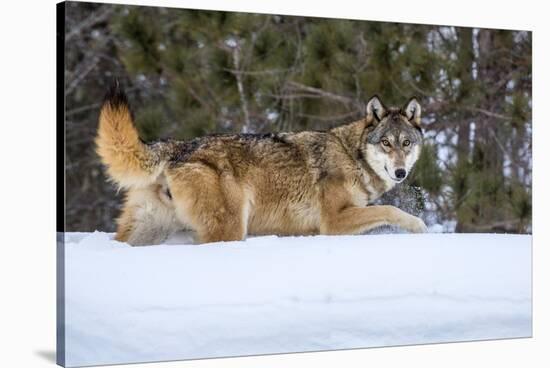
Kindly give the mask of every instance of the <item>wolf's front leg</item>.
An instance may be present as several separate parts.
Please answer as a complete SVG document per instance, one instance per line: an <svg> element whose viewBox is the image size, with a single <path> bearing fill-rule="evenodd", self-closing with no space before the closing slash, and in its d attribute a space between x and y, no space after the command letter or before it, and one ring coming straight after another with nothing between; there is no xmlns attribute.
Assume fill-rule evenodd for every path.
<svg viewBox="0 0 550 368"><path fill-rule="evenodd" d="M409 214L393 206L385 205L374 205L376 206L358 207L349 207L336 211L325 211L322 213L320 230L321 234L341 235L348 234L360 234L383 225L396 225L401 227L408 231L415 233L420 233L427 232L427 228L423 221L419 218Z"/></svg>

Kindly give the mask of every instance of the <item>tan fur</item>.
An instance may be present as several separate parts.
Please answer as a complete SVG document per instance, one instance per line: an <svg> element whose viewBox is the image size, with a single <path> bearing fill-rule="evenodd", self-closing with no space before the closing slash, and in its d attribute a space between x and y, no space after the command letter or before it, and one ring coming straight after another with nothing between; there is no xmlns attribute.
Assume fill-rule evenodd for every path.
<svg viewBox="0 0 550 368"><path fill-rule="evenodd" d="M100 114L98 132L96 140L97 151L103 162L108 163L108 174L114 180L123 188L143 187L153 183L160 174L162 170L162 166L154 166L155 160L147 146L139 140L138 133L133 123L129 109L124 105L115 105L107 102L103 107Z"/></svg>
<svg viewBox="0 0 550 368"><path fill-rule="evenodd" d="M198 242L241 240L248 234L306 235L315 234L359 234L378 226L388 224L397 225L412 232L424 232L426 228L422 220L391 206L367 206L374 200L395 185L396 181L391 179L379 165L393 159L376 145L367 143L366 137L378 124L378 115L369 112L366 118L325 132L282 133L263 136L229 135L203 137L190 142L170 142L147 145L141 142L133 125L127 106L106 103L102 109L97 142L99 155L107 166L109 175L123 187L129 188L123 211L118 220L117 240L136 245L161 243L169 234L179 229L189 229L196 232ZM418 157L420 146L411 153L395 152L399 157L394 165L404 165L405 161L410 169ZM381 114L381 102L376 113Z"/></svg>

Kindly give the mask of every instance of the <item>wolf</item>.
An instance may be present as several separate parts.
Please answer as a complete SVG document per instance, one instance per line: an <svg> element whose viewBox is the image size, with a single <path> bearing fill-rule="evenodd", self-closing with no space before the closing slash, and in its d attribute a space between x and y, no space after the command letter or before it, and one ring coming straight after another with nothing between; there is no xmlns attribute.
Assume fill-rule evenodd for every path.
<svg viewBox="0 0 550 368"><path fill-rule="evenodd" d="M421 219L390 205L371 205L374 200L407 178L419 156L422 146L421 107L414 96L401 108L386 107L377 95L367 101L365 118L323 131L286 132L263 134L215 134L184 141L170 139L156 142L144 142L139 137L126 96L117 83L108 93L101 108L96 143L96 150L110 177L126 193L123 208L117 222L116 240L135 245L157 245L178 230L191 230L197 243L244 240L247 235L313 235L360 234L382 225L395 225L414 233L426 232L426 226Z"/></svg>

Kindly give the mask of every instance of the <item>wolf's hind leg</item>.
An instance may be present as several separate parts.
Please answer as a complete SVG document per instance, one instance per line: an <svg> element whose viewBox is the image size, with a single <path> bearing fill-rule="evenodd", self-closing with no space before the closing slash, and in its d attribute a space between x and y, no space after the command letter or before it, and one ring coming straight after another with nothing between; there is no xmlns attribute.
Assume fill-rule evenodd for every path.
<svg viewBox="0 0 550 368"><path fill-rule="evenodd" d="M198 163L188 163L168 175L168 179L172 193L177 216L180 222L187 224L197 233L197 241L201 243L242 240L246 237L248 219L246 199L242 188L232 175L224 174L220 175L217 171L205 165Z"/></svg>
<svg viewBox="0 0 550 368"><path fill-rule="evenodd" d="M174 210L158 199L155 189L140 189L129 192L122 212L117 221L118 225L115 240L126 242L134 246L141 245L153 245L162 243L169 236L181 227L175 215Z"/></svg>

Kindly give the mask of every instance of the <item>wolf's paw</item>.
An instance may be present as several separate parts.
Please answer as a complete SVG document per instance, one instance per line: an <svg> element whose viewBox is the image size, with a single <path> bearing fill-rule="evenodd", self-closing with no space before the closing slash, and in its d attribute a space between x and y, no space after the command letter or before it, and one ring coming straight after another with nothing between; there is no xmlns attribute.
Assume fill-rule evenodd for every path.
<svg viewBox="0 0 550 368"><path fill-rule="evenodd" d="M411 216L407 221L405 228L409 231L413 233L425 233L428 231L427 227L422 219L419 218L414 216Z"/></svg>

